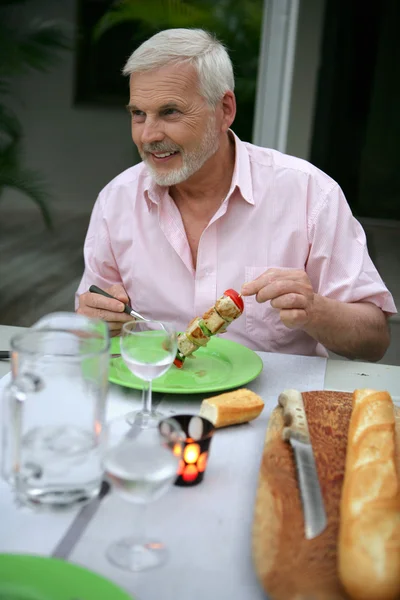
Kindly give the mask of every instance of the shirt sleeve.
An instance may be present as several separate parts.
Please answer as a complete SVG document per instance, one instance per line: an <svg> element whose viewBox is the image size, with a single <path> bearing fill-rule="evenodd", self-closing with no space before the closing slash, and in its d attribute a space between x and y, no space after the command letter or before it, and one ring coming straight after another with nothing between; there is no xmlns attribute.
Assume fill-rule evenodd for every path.
<svg viewBox="0 0 400 600"><path fill-rule="evenodd" d="M85 265L84 272L77 291L75 295L75 308L77 308L79 301L79 295L87 291L91 285L96 285L103 289L109 287L114 284L122 284L122 280L118 268L112 249L107 222L103 212L101 198L100 195L94 206L84 244L84 259Z"/></svg>
<svg viewBox="0 0 400 600"><path fill-rule="evenodd" d="M340 187L336 183L317 209L310 217L309 224L309 231L310 249L306 269L315 290L321 295L345 302L369 302L378 306L386 313L390 315L397 312L392 296L384 284L368 253L365 233L361 225L354 217Z"/></svg>

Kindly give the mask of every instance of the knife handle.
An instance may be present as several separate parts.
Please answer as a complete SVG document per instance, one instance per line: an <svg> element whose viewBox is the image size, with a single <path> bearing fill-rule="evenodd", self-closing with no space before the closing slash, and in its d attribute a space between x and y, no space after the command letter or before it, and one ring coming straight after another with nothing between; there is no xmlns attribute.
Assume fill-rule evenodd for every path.
<svg viewBox="0 0 400 600"><path fill-rule="evenodd" d="M92 293L95 293L112 299L119 300L113 296L95 285L91 285L88 290ZM132 309L129 305L124 303L124 312L131 316L132 313Z"/></svg>
<svg viewBox="0 0 400 600"><path fill-rule="evenodd" d="M283 414L285 427L283 428L282 436L285 441L294 438L304 443L310 443L310 439L305 409L301 393L297 390L291 389L283 390L278 399L279 404L283 409Z"/></svg>

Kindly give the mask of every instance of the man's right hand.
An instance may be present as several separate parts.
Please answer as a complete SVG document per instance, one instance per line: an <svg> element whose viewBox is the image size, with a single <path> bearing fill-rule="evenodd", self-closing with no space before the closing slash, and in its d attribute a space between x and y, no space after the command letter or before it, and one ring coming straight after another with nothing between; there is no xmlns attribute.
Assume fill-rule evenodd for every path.
<svg viewBox="0 0 400 600"><path fill-rule="evenodd" d="M111 336L115 336L120 333L123 323L132 320L133 317L124 312L124 304L129 303L129 299L125 289L122 285L116 284L104 290L118 299L112 299L89 291L84 293L79 296L79 305L76 312L92 318L97 318L106 321L108 324Z"/></svg>

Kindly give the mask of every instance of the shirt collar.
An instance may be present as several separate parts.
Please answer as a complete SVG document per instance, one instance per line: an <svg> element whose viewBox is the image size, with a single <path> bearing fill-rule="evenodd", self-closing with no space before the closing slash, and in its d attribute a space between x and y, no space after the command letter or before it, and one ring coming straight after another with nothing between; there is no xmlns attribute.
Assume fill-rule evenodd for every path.
<svg viewBox="0 0 400 600"><path fill-rule="evenodd" d="M245 143L241 141L237 135L231 130L229 130L229 134L234 141L235 145L235 162L231 185L228 197L237 188L239 189L242 197L245 201L252 205L255 204L254 200L251 171L249 154Z"/></svg>
<svg viewBox="0 0 400 600"><path fill-rule="evenodd" d="M227 198L238 188L243 199L251 205L255 204L254 200L250 162L248 151L245 143L241 141L237 135L231 130L228 131L235 144L235 162L230 189ZM153 204L158 205L167 192L167 188L156 183L145 166L146 176L144 189L145 193L145 198L150 211Z"/></svg>

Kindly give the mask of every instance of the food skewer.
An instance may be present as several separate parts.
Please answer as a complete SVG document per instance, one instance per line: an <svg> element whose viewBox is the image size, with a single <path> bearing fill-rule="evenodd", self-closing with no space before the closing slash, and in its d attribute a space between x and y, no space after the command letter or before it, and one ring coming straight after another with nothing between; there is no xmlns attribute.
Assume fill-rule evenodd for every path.
<svg viewBox="0 0 400 600"><path fill-rule="evenodd" d="M205 312L202 317L195 317L189 324L186 331L178 335L178 348L176 357L174 363L177 368L182 368L186 357L190 356L200 348L206 346L211 337L219 333L224 333L231 322L238 318L242 314L244 307L243 300L241 294L232 289L227 289L222 296L217 299L216 303Z"/></svg>

